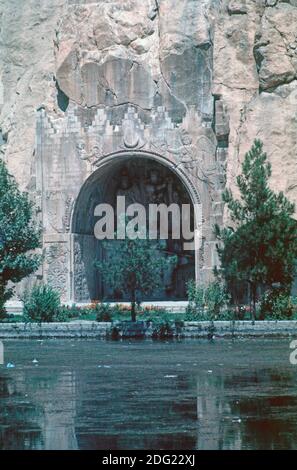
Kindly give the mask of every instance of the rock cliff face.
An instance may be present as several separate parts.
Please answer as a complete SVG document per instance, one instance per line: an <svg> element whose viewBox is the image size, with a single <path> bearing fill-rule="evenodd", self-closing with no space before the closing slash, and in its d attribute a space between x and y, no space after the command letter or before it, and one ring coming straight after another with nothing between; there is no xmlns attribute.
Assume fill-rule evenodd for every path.
<svg viewBox="0 0 297 470"><path fill-rule="evenodd" d="M271 183L275 189L284 191L292 201L297 202L296 182L297 170L296 164L297 114L297 86L296 75L297 69L296 26L297 4L296 0L286 1L267 0L265 1L230 1L226 11L221 3L221 13L217 12L217 17L214 36L214 72L213 93L222 96L226 104L230 118L230 131L227 174L229 186L234 186L234 178L240 169L240 163L246 151L255 137L262 139L272 165L273 173Z"/></svg>
<svg viewBox="0 0 297 470"><path fill-rule="evenodd" d="M243 156L256 137L262 139L272 165L271 185L278 190L282 190L297 204L297 28L297 0L104 0L96 2L85 0L0 0L1 29L0 44L0 101L1 153L23 188L35 194L42 207L45 228L52 213L61 218L59 228L49 229L45 243L51 244L64 241L67 228L61 222L68 218L81 186L98 166L99 159L118 151L130 149L156 153L186 174L205 207L206 232L204 239L206 249L201 256L200 269L211 269L214 263L214 242L209 228L215 220L223 220L220 195L225 183L233 189ZM76 169L67 183L67 167ZM39 164L46 168L45 179ZM71 288L64 279L66 292ZM62 253L67 257L68 247Z"/></svg>
<svg viewBox="0 0 297 470"><path fill-rule="evenodd" d="M262 138L273 166L273 186L286 192L291 199L297 202L296 127L297 91L297 0L150 0L116 1L32 0L0 0L1 28L1 88L0 92L1 112L0 118L2 153L23 187L29 186L34 162L36 112L41 106L60 115L57 99L58 89L64 92L70 100L82 106L91 107L102 104L118 106L128 102L149 110L161 100L177 122L181 121L190 107L196 105L203 114L213 119L214 97L223 100L216 107L219 119L216 129L219 134L228 131L220 128L221 121L230 128L227 172L228 182L232 185L243 155L255 137Z"/></svg>

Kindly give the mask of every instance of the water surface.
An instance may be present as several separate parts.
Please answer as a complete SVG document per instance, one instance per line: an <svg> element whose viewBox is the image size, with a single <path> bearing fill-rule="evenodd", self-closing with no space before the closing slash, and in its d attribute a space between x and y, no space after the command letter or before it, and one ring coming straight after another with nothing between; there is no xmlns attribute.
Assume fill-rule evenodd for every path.
<svg viewBox="0 0 297 470"><path fill-rule="evenodd" d="M289 339L275 340L254 339L218 340L213 341L201 340L174 341L170 342L136 341L111 342L96 340L4 340L5 364L0 366L0 449L231 449L297 449L297 367L289 364ZM7 369L7 362L16 366Z"/></svg>

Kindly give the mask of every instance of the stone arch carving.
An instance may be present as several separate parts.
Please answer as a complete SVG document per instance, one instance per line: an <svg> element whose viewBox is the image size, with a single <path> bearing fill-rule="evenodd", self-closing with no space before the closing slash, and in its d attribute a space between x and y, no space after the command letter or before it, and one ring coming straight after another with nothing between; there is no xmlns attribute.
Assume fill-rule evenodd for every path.
<svg viewBox="0 0 297 470"><path fill-rule="evenodd" d="M121 159L128 158L132 155L138 158L145 158L153 160L165 166L176 174L184 185L190 197L193 204L201 204L201 197L195 185L183 167L173 162L166 157L160 154L153 152L139 149L134 151L128 150L123 150L106 155L97 162L96 167L92 173L87 178L82 186L72 207L72 212L70 226L72 232L77 206L77 202L86 185L91 179L95 178L105 165L109 164L116 160Z"/></svg>
<svg viewBox="0 0 297 470"><path fill-rule="evenodd" d="M38 113L37 130L37 193L40 194L44 229L44 238L45 258L42 275L47 282L51 282L56 287L57 272L59 272L59 288L63 301L73 301L73 259L79 262L80 253L73 248L73 227L81 194L87 189L90 182L116 162L128 160L132 154L139 162L149 160L160 164L174 175L181 183L186 190L192 203L202 205L203 225L202 247L196 252L196 281L207 281L212 278L213 268L217 263L216 244L212 228L215 223L221 223L223 212L221 194L224 183L224 164L226 157L226 149L218 147L212 128L203 123L194 109L180 124L174 123L165 108L161 106L146 113L129 105L125 106L122 111L123 116L116 120L113 110L109 108L94 109L89 117L85 110L72 103L63 117L55 120L51 113L42 110ZM64 261L60 263L62 250L65 254ZM87 288L81 278L81 290ZM137 139L132 138L135 132Z"/></svg>
<svg viewBox="0 0 297 470"><path fill-rule="evenodd" d="M123 150L112 153L103 157L97 163L95 168L86 179L81 188L73 205L70 227L71 227L71 270L72 275L71 286L71 294L72 300L76 300L78 288L87 299L87 288L86 280L79 276L76 280L75 273L80 263L83 263L80 248L76 240L78 233L80 207L82 199L88 190L100 176L104 170L112 172L115 165L125 164L125 162L132 158L139 162L148 160L155 162L174 174L180 182L188 196L190 202L194 205L201 205L201 199L197 189L187 174L181 166L171 161L167 158L159 154L153 152L149 152L141 149L135 150ZM200 254L196 251L195 256L195 273L196 279L199 279L199 258Z"/></svg>

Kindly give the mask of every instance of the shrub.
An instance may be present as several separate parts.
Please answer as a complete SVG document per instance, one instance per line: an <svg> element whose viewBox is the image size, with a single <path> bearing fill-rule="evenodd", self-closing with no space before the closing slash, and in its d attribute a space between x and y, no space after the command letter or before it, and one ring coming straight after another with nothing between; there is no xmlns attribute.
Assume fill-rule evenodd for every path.
<svg viewBox="0 0 297 470"><path fill-rule="evenodd" d="M82 309L79 308L74 306L60 306L58 313L54 321L61 322L66 322L70 320L70 319L79 318L83 313Z"/></svg>
<svg viewBox="0 0 297 470"><path fill-rule="evenodd" d="M189 303L186 312L185 321L195 321L207 319L205 317L205 306L204 289L202 286L198 286L194 280L190 280L187 285L187 292Z"/></svg>
<svg viewBox="0 0 297 470"><path fill-rule="evenodd" d="M218 281L214 281L207 286L205 292L205 301L208 309L208 313L211 319L215 320L218 319L224 307L228 304L230 299L224 284Z"/></svg>
<svg viewBox="0 0 297 470"><path fill-rule="evenodd" d="M263 319L265 318L279 320L287 320L292 318L294 310L294 306L291 297L288 292L280 288L267 291L263 296L261 301L260 310L260 318Z"/></svg>
<svg viewBox="0 0 297 470"><path fill-rule="evenodd" d="M230 308L228 309L223 309L220 313L218 320L223 321L233 321L242 319L243 318L239 318L235 311Z"/></svg>
<svg viewBox="0 0 297 470"><path fill-rule="evenodd" d="M229 296L224 285L220 281L215 281L205 286L201 285L197 285L195 281L191 280L188 284L188 291L187 289L189 304L186 313L185 319L188 321L211 320L215 320L219 318L223 309L229 303Z"/></svg>
<svg viewBox="0 0 297 470"><path fill-rule="evenodd" d="M110 322L112 321L113 309L110 305L111 304L106 304L102 303L96 305L95 310L97 314L96 319L97 322Z"/></svg>
<svg viewBox="0 0 297 470"><path fill-rule="evenodd" d="M86 310L83 308L78 307L74 304L70 306L66 305L60 307L59 317L58 321L68 321L69 319L78 318L86 314Z"/></svg>
<svg viewBox="0 0 297 470"><path fill-rule="evenodd" d="M26 292L23 299L24 305L24 315L25 319L29 321L44 322L49 322L58 321L61 314L61 307L59 294L54 289L49 286L45 285L35 285L30 292Z"/></svg>
<svg viewBox="0 0 297 470"><path fill-rule="evenodd" d="M203 321L208 320L207 311L198 309L196 309L193 306L189 305L186 310L185 319L185 321Z"/></svg>

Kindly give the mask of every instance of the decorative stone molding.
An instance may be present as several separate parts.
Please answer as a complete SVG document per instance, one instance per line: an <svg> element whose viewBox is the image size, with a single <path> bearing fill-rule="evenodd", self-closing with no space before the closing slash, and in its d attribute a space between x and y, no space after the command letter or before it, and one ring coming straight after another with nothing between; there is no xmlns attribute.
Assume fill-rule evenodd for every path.
<svg viewBox="0 0 297 470"><path fill-rule="evenodd" d="M47 281L49 285L55 289L60 292L62 300L67 300L69 287L68 282L68 265L69 259L68 257L69 251L68 247L66 243L52 243L50 244L46 244L45 249L45 264L47 272Z"/></svg>
<svg viewBox="0 0 297 470"><path fill-rule="evenodd" d="M43 110L39 114L39 124L43 134L43 139L59 143L64 139L69 139L75 142L75 152L78 158L83 162L89 163L93 169L99 166L102 158L106 155L123 150L135 151L143 150L157 153L173 163L182 167L184 172L188 174L190 178L197 179L206 184L213 190L216 186L215 181L219 176L221 169L216 162L216 139L212 129L202 122L201 128L188 130L189 123L185 120L179 125L173 123L165 108L160 106L145 114L146 120L142 119L135 106L127 105L123 119L117 124L111 124L111 110L99 108L95 113L91 124L87 126L79 119L80 108L72 104L64 117L55 120ZM221 130L222 124L217 123L218 136L222 135ZM225 125L224 130L224 136L228 133Z"/></svg>

